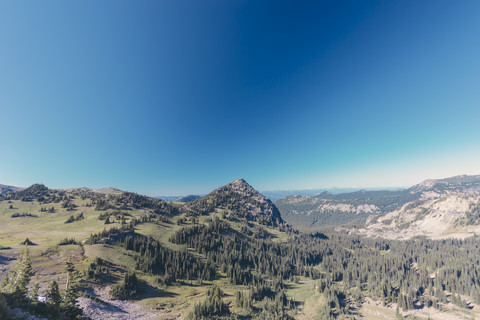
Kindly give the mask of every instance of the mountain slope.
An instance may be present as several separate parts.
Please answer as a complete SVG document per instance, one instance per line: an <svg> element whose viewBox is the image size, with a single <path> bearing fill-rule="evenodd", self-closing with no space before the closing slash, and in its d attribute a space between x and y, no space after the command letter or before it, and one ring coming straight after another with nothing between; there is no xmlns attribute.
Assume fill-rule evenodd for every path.
<svg viewBox="0 0 480 320"><path fill-rule="evenodd" d="M365 227L360 229L358 233L370 236L378 236L391 239L406 239L418 236L424 236L432 238L455 237L465 237L480 234L480 175L470 176L462 175L443 179L430 179L411 187L408 191L412 194L418 195L418 200L410 202L382 216L376 216L372 215L367 219Z"/></svg>
<svg viewBox="0 0 480 320"><path fill-rule="evenodd" d="M457 234L470 233L480 221L477 216L477 207L480 194L480 175L463 175L442 179L429 179L407 189L392 191L361 191L334 195L327 192L314 196L294 196L286 197L275 202L285 220L292 225L312 228L326 226L346 226L358 228L366 227L360 231L364 234L384 237L407 238L420 235L435 237L453 233Z"/></svg>
<svg viewBox="0 0 480 320"><path fill-rule="evenodd" d="M254 284L259 287L248 301L256 306L247 313L260 313L262 299L275 297L284 288L281 282L301 273L303 266L297 267L296 255L286 256L277 252L287 252L287 240L290 234L279 229L283 222L276 207L243 180L237 180L214 191L194 203L169 203L159 199L117 190L106 193L87 188L56 190L39 184L0 197L0 278L4 278L7 271L15 266L2 263L14 260L27 237L31 246L30 251L35 272L39 277L40 293L43 298L52 280L56 280L61 288L66 287L65 261L72 261L79 272L79 288L87 294L79 300L85 314L93 319L184 318L191 312L194 306L208 299L208 290L217 283L228 293L225 297L227 307L237 304L235 298L238 291L248 293L245 286ZM111 288L121 284L125 274L136 272L138 279L138 291L134 301L120 301L113 299ZM302 253L301 260L306 261L310 254ZM150 302L163 308L149 307ZM266 290L268 283L276 283L275 287L269 286Z"/></svg>
<svg viewBox="0 0 480 320"><path fill-rule="evenodd" d="M390 239L406 239L418 236L424 236L434 238L448 236L463 237L480 233L480 196L477 194L454 193L431 199L420 200L406 204L400 208L380 217L371 216L367 221L365 228L360 229L359 233L369 236L378 236Z"/></svg>
<svg viewBox="0 0 480 320"><path fill-rule="evenodd" d="M174 201L181 202L185 202L183 203L195 201L196 200L200 198L202 198L198 195L189 195L181 197L180 197Z"/></svg>
<svg viewBox="0 0 480 320"><path fill-rule="evenodd" d="M362 224L370 214L377 214L381 215L396 209L406 203L418 199L419 195L408 190L404 190L390 191L386 190L376 191L363 191L339 194L334 195L328 192L324 192L316 196L289 196L276 201L275 203L285 220L289 223L298 226L307 227L332 226L346 224Z"/></svg>
<svg viewBox="0 0 480 320"><path fill-rule="evenodd" d="M277 207L267 198L258 192L243 179L238 179L215 190L203 197L187 204L188 210L197 213L204 214L208 214L218 209L225 210L226 217L231 220L234 219L238 220L245 219L248 221L255 221L270 226L277 226L283 224L284 222Z"/></svg>
<svg viewBox="0 0 480 320"><path fill-rule="evenodd" d="M7 185L0 184L0 195L1 195L13 192L19 191L24 189L25 188L21 188Z"/></svg>

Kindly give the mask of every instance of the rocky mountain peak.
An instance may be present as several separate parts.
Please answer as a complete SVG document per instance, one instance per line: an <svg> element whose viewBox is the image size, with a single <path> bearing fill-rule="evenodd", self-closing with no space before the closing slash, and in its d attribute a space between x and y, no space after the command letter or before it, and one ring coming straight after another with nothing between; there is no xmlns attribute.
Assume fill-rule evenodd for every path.
<svg viewBox="0 0 480 320"><path fill-rule="evenodd" d="M257 221L264 224L275 226L283 223L280 213L276 207L271 201L256 190L243 179L237 179L211 192L210 194L191 203L191 207L202 212L210 212L216 208L225 208L229 213L229 217L233 219L245 218L251 221Z"/></svg>
<svg viewBox="0 0 480 320"><path fill-rule="evenodd" d="M245 196L255 196L259 195L263 197L263 195L262 195L257 191L243 179L237 179L217 189L216 191L222 191L229 190L237 192L242 194Z"/></svg>

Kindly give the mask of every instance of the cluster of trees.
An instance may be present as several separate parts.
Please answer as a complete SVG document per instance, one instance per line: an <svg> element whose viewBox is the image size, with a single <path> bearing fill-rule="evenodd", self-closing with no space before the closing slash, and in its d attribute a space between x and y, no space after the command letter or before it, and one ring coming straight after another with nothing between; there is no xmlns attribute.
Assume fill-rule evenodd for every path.
<svg viewBox="0 0 480 320"><path fill-rule="evenodd" d="M77 206L73 201L73 196L69 195L70 196L64 196L64 198L60 206L68 211L74 211Z"/></svg>
<svg viewBox="0 0 480 320"><path fill-rule="evenodd" d="M25 212L21 213L15 213L11 215L11 218L24 217L38 217L37 215Z"/></svg>
<svg viewBox="0 0 480 320"><path fill-rule="evenodd" d="M480 224L480 202L472 202L469 206L469 210L467 210L467 211L464 218L458 219L456 223L462 225L476 225Z"/></svg>
<svg viewBox="0 0 480 320"><path fill-rule="evenodd" d="M68 197L64 191L51 190L42 184L35 184L25 189L18 191L0 195L0 201L5 200L11 201L12 200L19 200L29 202L36 200L40 203L59 203Z"/></svg>
<svg viewBox="0 0 480 320"><path fill-rule="evenodd" d="M58 244L59 245L74 245L79 243L74 239L76 238L65 238L61 240Z"/></svg>
<svg viewBox="0 0 480 320"><path fill-rule="evenodd" d="M130 213L119 210L112 210L114 211L109 211L100 213L98 217L99 220L103 220L105 225L106 224L110 224L115 222L116 219L118 223L125 224L127 223L127 217L131 217Z"/></svg>
<svg viewBox="0 0 480 320"><path fill-rule="evenodd" d="M137 269L148 273L168 276L177 279L187 279L192 280L196 279L205 280L213 280L216 275L216 266L209 258L205 262L197 258L186 250L175 251L165 248L162 244L151 237L140 235L135 233L132 226L125 226L122 228L113 228L109 230L105 230L97 234L92 234L87 241L88 244L103 243L108 243L117 245L140 254L135 256Z"/></svg>
<svg viewBox="0 0 480 320"><path fill-rule="evenodd" d="M114 210L128 210L141 208L150 210L155 213L170 216L175 215L179 213L179 207L173 205L161 200L129 192L124 192L120 194L111 194L107 195L98 193L90 193L84 196L90 198L97 211Z"/></svg>
<svg viewBox="0 0 480 320"><path fill-rule="evenodd" d="M202 302L194 305L194 310L188 315L187 319L195 320L206 319L215 319L220 317L223 318L230 316L231 312L230 313L229 307L222 299L223 295L223 291L217 286L213 286L207 290L207 295L206 299Z"/></svg>
<svg viewBox="0 0 480 320"><path fill-rule="evenodd" d="M109 272L108 263L104 260L98 257L96 257L94 261L89 264L88 268L85 272L85 278L90 281L96 282L100 282L104 276L109 274Z"/></svg>
<svg viewBox="0 0 480 320"><path fill-rule="evenodd" d="M54 206L48 208L46 207L42 207L40 208L40 212L45 212L54 213L55 211L55 210Z"/></svg>
<svg viewBox="0 0 480 320"><path fill-rule="evenodd" d="M65 224L68 224L73 222L82 220L84 219L84 215L82 211L78 216L71 215L65 222Z"/></svg>
<svg viewBox="0 0 480 320"><path fill-rule="evenodd" d="M135 296L139 290L139 281L136 276L135 272L127 272L124 277L123 281L117 284L111 289L110 293L113 297L121 299L128 299Z"/></svg>
<svg viewBox="0 0 480 320"><path fill-rule="evenodd" d="M86 244L90 244L107 243L112 244L120 242L129 234L134 234L134 226L133 222L128 224L124 224L119 227L113 227L108 230L106 229L98 233L91 234L89 238L85 242Z"/></svg>
<svg viewBox="0 0 480 320"><path fill-rule="evenodd" d="M62 293L59 289L58 284L54 279L46 293L47 302L39 302L39 284L37 280L29 289L28 286L34 273L32 267L32 262L27 245L19 254L16 264L9 271L0 286L0 319L13 319L13 317L9 312L9 308L19 308L24 310L25 315L31 314L47 318L53 320L74 319L83 319L82 315L82 311L77 305L76 300L79 295L77 284L77 273L72 262L66 262L65 267L67 274L67 281L66 288Z"/></svg>

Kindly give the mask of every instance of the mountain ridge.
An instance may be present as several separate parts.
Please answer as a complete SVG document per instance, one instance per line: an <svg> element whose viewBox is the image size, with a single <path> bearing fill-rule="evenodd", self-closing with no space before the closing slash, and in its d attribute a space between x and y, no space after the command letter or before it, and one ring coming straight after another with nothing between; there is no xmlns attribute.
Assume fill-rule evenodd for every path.
<svg viewBox="0 0 480 320"><path fill-rule="evenodd" d="M0 195L1 195L13 192L19 191L24 189L24 188L12 186L8 185L0 184Z"/></svg>
<svg viewBox="0 0 480 320"><path fill-rule="evenodd" d="M281 199L275 202L285 220L296 227L313 228L319 228L327 226L333 226L350 229L353 233L357 232L368 236L406 239L417 236L440 237L449 235L466 236L480 233L480 213L479 209L480 187L480 175L460 175L441 179L427 179L409 188L393 191L386 190L368 191L359 191L343 194L336 194L324 193L314 196L292 196Z"/></svg>

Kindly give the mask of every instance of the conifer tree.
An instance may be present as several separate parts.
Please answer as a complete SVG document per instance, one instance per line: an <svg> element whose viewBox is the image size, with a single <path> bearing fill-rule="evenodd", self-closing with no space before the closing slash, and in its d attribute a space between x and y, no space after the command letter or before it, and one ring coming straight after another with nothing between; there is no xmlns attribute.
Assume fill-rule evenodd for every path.
<svg viewBox="0 0 480 320"><path fill-rule="evenodd" d="M4 289L6 293L11 293L15 305L21 306L25 304L28 300L27 295L27 286L33 274L32 266L32 262L29 253L28 245L25 245L17 259L17 261L12 269L8 274L4 282Z"/></svg>
<svg viewBox="0 0 480 320"><path fill-rule="evenodd" d="M49 304L54 306L56 307L61 305L62 299L59 289L58 284L56 280L53 280L49 289L47 293L47 297L48 301Z"/></svg>
<svg viewBox="0 0 480 320"><path fill-rule="evenodd" d="M63 296L63 300L61 304L62 309L67 319L80 319L83 313L81 309L77 305L77 299L79 295L77 284L77 273L75 267L71 261L67 261L65 264L65 269L67 272L67 277L66 288Z"/></svg>

